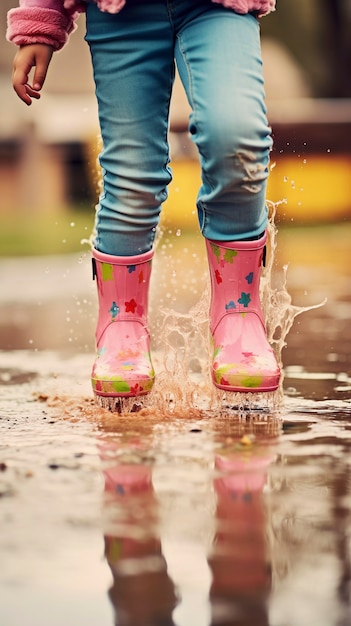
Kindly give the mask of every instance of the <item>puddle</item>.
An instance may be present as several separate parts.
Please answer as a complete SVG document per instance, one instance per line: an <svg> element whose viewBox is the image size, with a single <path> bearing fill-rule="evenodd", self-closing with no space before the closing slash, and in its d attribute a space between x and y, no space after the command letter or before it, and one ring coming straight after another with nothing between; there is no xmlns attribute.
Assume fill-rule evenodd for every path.
<svg viewBox="0 0 351 626"><path fill-rule="evenodd" d="M315 623L327 626L349 624L350 590L350 492L351 402L288 398L280 416L245 412L223 416L211 414L165 416L145 409L131 416L119 416L94 407L85 384L84 369L89 369L89 358L60 360L55 354L37 354L38 378L7 389L1 401L1 453L0 480L1 624L55 625L64 622L78 624L192 625L233 624L308 625ZM34 364L31 354L12 352L11 359L29 363ZM75 391L69 377L74 376L78 365L82 374Z"/></svg>
<svg viewBox="0 0 351 626"><path fill-rule="evenodd" d="M351 452L351 359L349 242L321 229L309 232L309 262L305 266L306 231L290 230L279 239L279 264L289 264L288 288L297 306L310 306L328 298L326 305L297 317L282 355L285 367L284 404L273 412L223 406L221 411L210 409L191 410L180 404L168 412L156 405L129 415L112 414L93 405L89 379L92 355L90 334L94 317L94 295L84 263L73 257L45 261L57 278L65 268L78 275L79 295L70 281L44 301L45 282L39 260L29 260L34 287L5 297L0 310L0 407L0 625L61 626L65 623L81 626L246 626L351 626L351 585ZM158 296L162 307L172 303L182 313L197 300L202 266L197 255L187 277L188 296L184 296L181 266ZM16 261L7 260L5 274L12 285L19 279ZM182 257L188 266L190 245L182 245ZM196 363L191 374L198 382L199 372ZM320 252L328 240L328 259ZM196 255L201 246L195 242Z"/></svg>

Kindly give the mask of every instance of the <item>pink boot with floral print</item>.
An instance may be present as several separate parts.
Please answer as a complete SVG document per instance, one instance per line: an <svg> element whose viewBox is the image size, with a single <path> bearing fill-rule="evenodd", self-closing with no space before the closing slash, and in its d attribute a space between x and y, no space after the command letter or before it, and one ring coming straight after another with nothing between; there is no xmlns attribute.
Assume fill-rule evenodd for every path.
<svg viewBox="0 0 351 626"><path fill-rule="evenodd" d="M274 353L267 339L259 296L259 289L262 259L267 236L266 232L259 240L252 241L222 242L206 240L206 244L209 263L211 282L210 328L213 341L213 353L212 376L215 386L226 391L243 392L264 392L276 390L279 386L280 372Z"/></svg>
<svg viewBox="0 0 351 626"><path fill-rule="evenodd" d="M129 257L120 257L105 254L93 249L93 274L97 281L99 312L96 334L97 355L92 370L92 385L95 396L114 397L133 397L149 393L154 382L154 371L150 356L150 341L147 318L149 285L153 252L147 252L143 254Z"/></svg>

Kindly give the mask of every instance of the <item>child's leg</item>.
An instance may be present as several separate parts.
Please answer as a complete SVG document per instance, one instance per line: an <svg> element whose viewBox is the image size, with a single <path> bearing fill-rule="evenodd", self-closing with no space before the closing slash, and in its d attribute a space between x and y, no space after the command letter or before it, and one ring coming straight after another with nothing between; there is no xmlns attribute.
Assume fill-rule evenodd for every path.
<svg viewBox="0 0 351 626"><path fill-rule="evenodd" d="M274 391L279 386L280 372L273 351L268 343L259 298L260 271L266 238L264 233L267 223L265 196L271 138L266 118L258 21L251 15L241 15L214 4L199 18L193 20L179 31L176 53L178 67L192 108L190 131L199 150L202 170L202 183L197 202L201 230L206 239L211 281L210 327L213 343L212 379L215 385L225 391L246 392Z"/></svg>
<svg viewBox="0 0 351 626"><path fill-rule="evenodd" d="M147 317L148 292L151 269L152 246L162 201L167 197L166 187L170 180L167 134L170 96L174 77L174 39L165 2L146 3L135 0L129 0L122 12L116 15L101 12L93 3L87 6L87 39L91 49L103 146L100 160L103 172L103 188L97 213L95 249L93 253L99 300L99 314L96 333L97 354L92 372L92 383L97 402L113 407L114 398L140 396L150 391L154 381L154 373L150 357L150 345Z"/></svg>
<svg viewBox="0 0 351 626"><path fill-rule="evenodd" d="M169 103L174 76L174 42L165 2L151 4L130 0L121 13L115 15L101 12L93 3L87 6L87 39L91 50L103 146L100 158L103 174L103 189L97 214L95 247L101 252L121 256L126 256L144 253L151 249L162 203L167 195L166 187L172 178L168 166L169 156L167 139Z"/></svg>
<svg viewBox="0 0 351 626"><path fill-rule="evenodd" d="M266 227L267 215L265 204L265 194L271 139L266 117L258 20L251 15L239 15L223 7L210 3L207 11L201 17L190 22L179 32L176 49L176 58L181 78L185 87L192 110L190 122L190 132L200 154L203 183L198 196L198 207L200 226L203 234L206 238L224 241L243 240L262 234Z"/></svg>

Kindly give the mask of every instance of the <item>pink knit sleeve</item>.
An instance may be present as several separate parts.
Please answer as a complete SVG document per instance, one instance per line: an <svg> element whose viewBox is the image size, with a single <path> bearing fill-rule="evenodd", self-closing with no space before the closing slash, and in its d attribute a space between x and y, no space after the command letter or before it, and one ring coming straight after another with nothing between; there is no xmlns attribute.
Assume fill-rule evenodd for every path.
<svg viewBox="0 0 351 626"><path fill-rule="evenodd" d="M71 14L63 8L63 0L21 0L20 7L12 9L7 14L8 24L6 36L8 40L18 45L24 45L36 43L40 43L50 45L56 50L62 49L67 40L69 35L74 29L74 21L76 14Z"/></svg>
<svg viewBox="0 0 351 626"><path fill-rule="evenodd" d="M257 15L262 16L267 14L275 10L276 0L211 0L216 3L221 4L227 8L231 8L238 13L242 14L246 14L254 11Z"/></svg>
<svg viewBox="0 0 351 626"><path fill-rule="evenodd" d="M56 10L63 13L64 11L64 0L19 0L19 6L23 8L29 8L33 7L38 8L46 8Z"/></svg>

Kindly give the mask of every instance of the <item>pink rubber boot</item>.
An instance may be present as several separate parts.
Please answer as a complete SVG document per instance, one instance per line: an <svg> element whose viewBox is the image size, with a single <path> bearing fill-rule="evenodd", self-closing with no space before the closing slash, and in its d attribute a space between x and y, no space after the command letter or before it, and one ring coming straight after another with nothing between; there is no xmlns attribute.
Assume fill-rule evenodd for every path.
<svg viewBox="0 0 351 626"><path fill-rule="evenodd" d="M95 396L116 397L133 397L145 394L151 390L154 382L154 372L150 356L150 339L147 324L148 294L151 269L152 251L137 256L123 257L108 255L93 249L93 270L97 283L99 306L99 313L96 334L97 355L92 370L92 384Z"/></svg>
<svg viewBox="0 0 351 626"><path fill-rule="evenodd" d="M259 286L263 253L267 236L265 233L260 239L255 241L221 242L206 240L207 251L210 271L211 284L210 327L213 343L213 353L212 376L215 386L226 391L243 392L264 392L277 390L279 383L280 371L272 349L268 343L259 296Z"/></svg>

